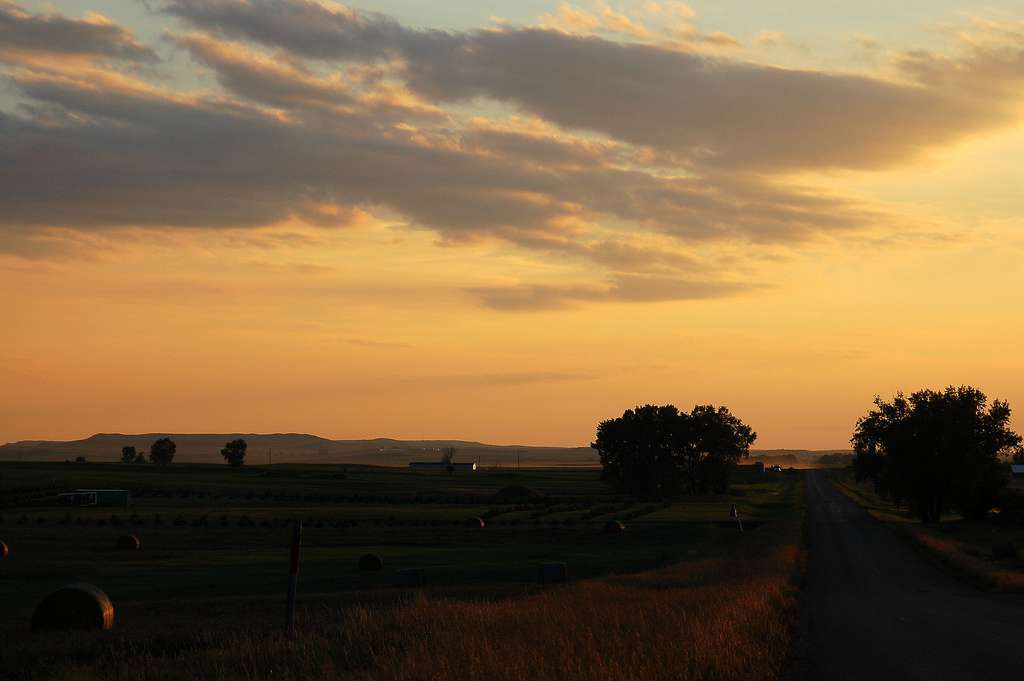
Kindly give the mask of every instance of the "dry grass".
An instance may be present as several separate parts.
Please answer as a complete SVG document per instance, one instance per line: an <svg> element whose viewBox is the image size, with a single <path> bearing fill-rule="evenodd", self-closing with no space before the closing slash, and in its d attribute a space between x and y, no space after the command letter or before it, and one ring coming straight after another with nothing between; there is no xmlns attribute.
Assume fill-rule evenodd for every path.
<svg viewBox="0 0 1024 681"><path fill-rule="evenodd" d="M575 679L594 681L653 680L784 679L790 666L797 611L796 579L801 564L795 528L786 542L743 546L730 558L688 562L640 574L581 582L523 597L492 601L439 600L422 594L397 603L314 608L301 613L299 632L292 638L267 631L266 624L206 625L182 637L170 631L80 639L63 652L77 663L31 678L52 678L189 681L215 678L251 681L304 679L398 681L548 681Z"/></svg>

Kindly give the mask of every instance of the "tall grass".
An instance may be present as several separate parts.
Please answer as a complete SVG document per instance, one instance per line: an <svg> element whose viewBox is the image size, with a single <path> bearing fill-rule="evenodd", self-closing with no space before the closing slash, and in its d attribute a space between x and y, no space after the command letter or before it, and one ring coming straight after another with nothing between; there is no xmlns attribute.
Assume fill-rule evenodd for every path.
<svg viewBox="0 0 1024 681"><path fill-rule="evenodd" d="M488 601L469 601L421 594L390 602L306 608L297 634L289 638L265 621L236 619L167 623L169 628L84 636L47 652L50 670L21 668L21 678L115 679L119 681L278 680L468 681L643 680L767 680L787 678L791 659L797 610L795 579L801 557L794 541L741 546L732 557L691 561L644 573L579 582L522 597ZM33 639L29 647L41 645L41 639Z"/></svg>

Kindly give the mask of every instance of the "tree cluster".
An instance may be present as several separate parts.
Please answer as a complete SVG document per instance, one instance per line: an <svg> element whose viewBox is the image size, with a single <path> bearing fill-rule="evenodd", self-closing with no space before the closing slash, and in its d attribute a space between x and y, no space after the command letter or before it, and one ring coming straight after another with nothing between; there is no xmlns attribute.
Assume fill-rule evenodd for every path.
<svg viewBox="0 0 1024 681"><path fill-rule="evenodd" d="M130 464L135 463L144 463L145 459L143 453L137 451L136 447L132 446L124 446L122 449L122 457L121 459L122 463Z"/></svg>
<svg viewBox="0 0 1024 681"><path fill-rule="evenodd" d="M176 451L176 444L169 438L164 437L157 440L150 446L150 461L155 464L166 466L172 462Z"/></svg>
<svg viewBox="0 0 1024 681"><path fill-rule="evenodd" d="M1005 458L1021 457L1021 436L1009 429L1010 409L1006 402L995 400L989 405L986 396L974 387L951 387L943 391L921 390L907 397L899 392L890 403L876 397L872 410L858 421L852 441L855 453L854 470L858 480L872 480L879 494L907 507L924 522L938 522L943 512L953 508L971 520L983 517L994 505L1007 482Z"/></svg>
<svg viewBox="0 0 1024 681"><path fill-rule="evenodd" d="M674 496L682 494L724 493L727 489L731 472L741 458L749 456L749 450L757 435L725 407L698 405L689 413L680 411L673 405L658 406L646 405L625 411L621 417L600 422L596 440L591 446L598 451L602 467L602 478L628 493L640 496Z"/></svg>
<svg viewBox="0 0 1024 681"><path fill-rule="evenodd" d="M247 449L247 442L243 439L236 439L227 443L221 451L222 456L231 467L239 467L243 465Z"/></svg>

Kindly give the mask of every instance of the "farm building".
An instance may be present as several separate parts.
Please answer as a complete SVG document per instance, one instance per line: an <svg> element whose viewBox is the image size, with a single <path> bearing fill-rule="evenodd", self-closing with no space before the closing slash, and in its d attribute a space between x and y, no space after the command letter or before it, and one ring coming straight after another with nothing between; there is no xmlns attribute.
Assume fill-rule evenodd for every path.
<svg viewBox="0 0 1024 681"><path fill-rule="evenodd" d="M765 470L764 462L755 462L750 464L741 464L737 465L737 471L743 471L763 474Z"/></svg>
<svg viewBox="0 0 1024 681"><path fill-rule="evenodd" d="M57 494L58 499L63 505L72 506L119 506L128 507L130 500L130 494L128 490L118 489L77 489L70 492Z"/></svg>
<svg viewBox="0 0 1024 681"><path fill-rule="evenodd" d="M409 468L419 470L431 470L446 471L451 467L452 472L472 472L477 470L477 463L458 463L432 462L414 461L409 463Z"/></svg>
<svg viewBox="0 0 1024 681"><path fill-rule="evenodd" d="M1010 468L1011 470L1011 477L1016 478L1024 478L1024 464L1011 464Z"/></svg>

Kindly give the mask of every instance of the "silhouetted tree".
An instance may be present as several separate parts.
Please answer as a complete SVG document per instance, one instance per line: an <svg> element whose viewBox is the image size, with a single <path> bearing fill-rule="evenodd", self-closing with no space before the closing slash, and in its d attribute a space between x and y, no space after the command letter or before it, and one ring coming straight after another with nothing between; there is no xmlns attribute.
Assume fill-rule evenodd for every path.
<svg viewBox="0 0 1024 681"><path fill-rule="evenodd" d="M661 495L672 496L684 491L692 493L721 492L727 489L730 474L740 458L749 455L749 448L757 435L724 407L696 406L691 413L681 412L673 405L658 406L646 405L624 412L622 417L601 422L598 427L597 439L591 446L598 450L603 469L602 478L632 494L643 496Z"/></svg>
<svg viewBox="0 0 1024 681"><path fill-rule="evenodd" d="M683 480L689 492L694 494L710 492L721 494L727 491L731 473L741 458L749 456L750 447L756 439L756 433L739 419L731 414L725 406L717 408L711 405L697 405L689 415L680 414L685 417L681 449L678 456L680 464L684 471Z"/></svg>
<svg viewBox="0 0 1024 681"><path fill-rule="evenodd" d="M941 392L924 390L913 393L909 398L900 393L889 403L876 396L875 407L859 420L851 441L855 449L854 468L857 480L872 480L878 493L900 505L905 505L925 523L938 522L943 512L953 507L968 518L979 519L993 506L1007 481L1004 459L1021 455L1021 437L1009 429L1010 409L1006 402L995 400L990 406L982 391L968 386L950 387Z"/></svg>
<svg viewBox="0 0 1024 681"><path fill-rule="evenodd" d="M239 467L243 465L246 454L247 444L244 439L238 439L227 442L225 446L221 451L222 457L233 467Z"/></svg>
<svg viewBox="0 0 1024 681"><path fill-rule="evenodd" d="M150 462L166 466L172 462L176 451L176 444L169 438L160 438L151 445L150 450Z"/></svg>
<svg viewBox="0 0 1024 681"><path fill-rule="evenodd" d="M122 446L122 463L132 463L136 460L137 456L136 448L133 446Z"/></svg>

